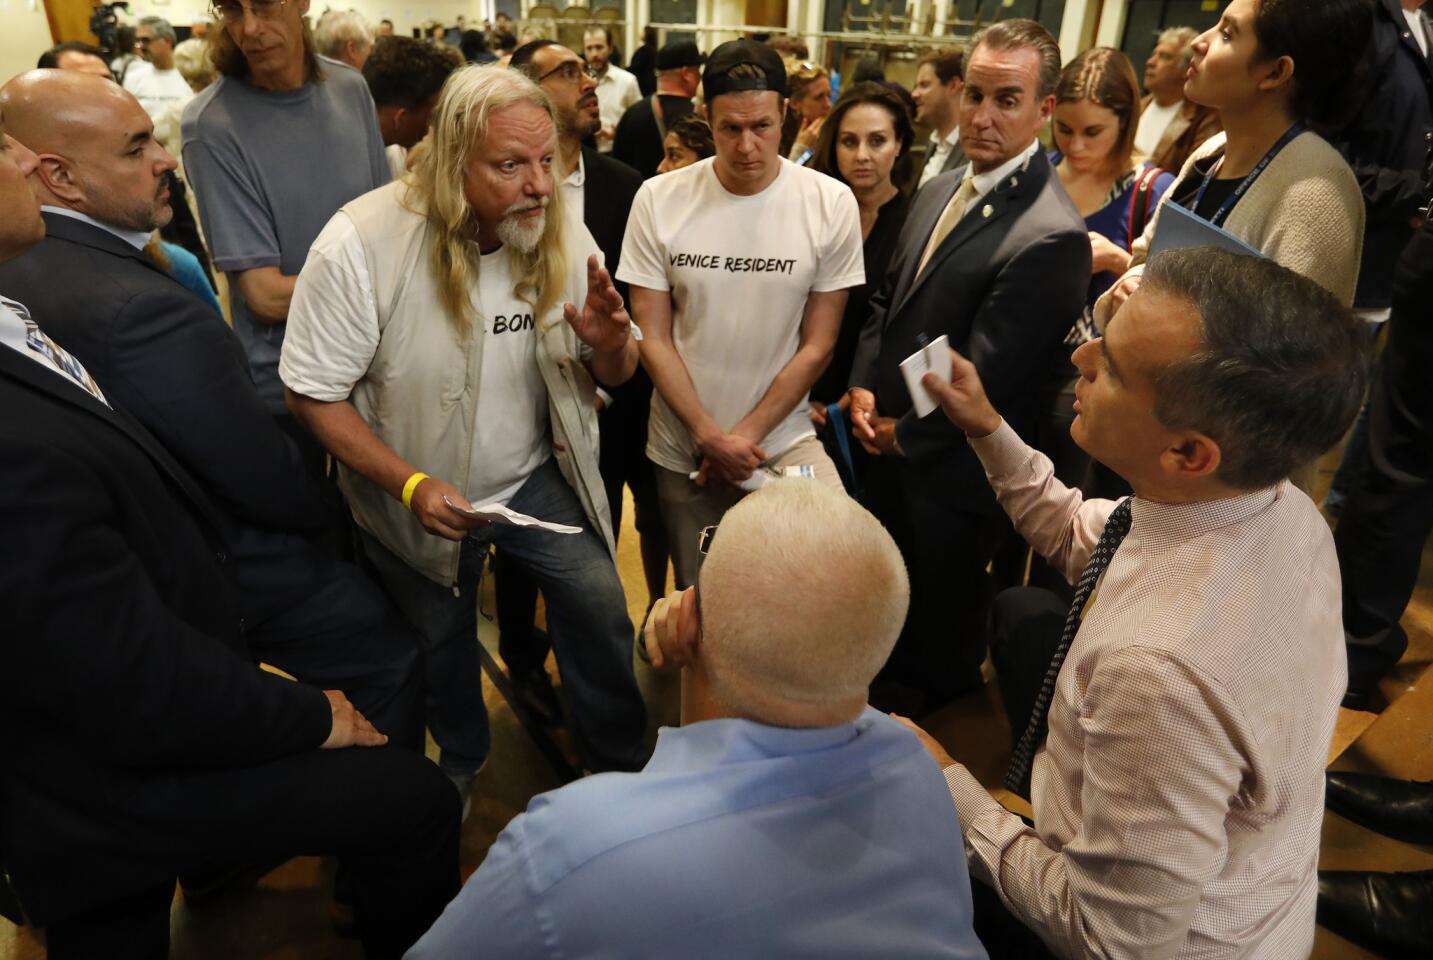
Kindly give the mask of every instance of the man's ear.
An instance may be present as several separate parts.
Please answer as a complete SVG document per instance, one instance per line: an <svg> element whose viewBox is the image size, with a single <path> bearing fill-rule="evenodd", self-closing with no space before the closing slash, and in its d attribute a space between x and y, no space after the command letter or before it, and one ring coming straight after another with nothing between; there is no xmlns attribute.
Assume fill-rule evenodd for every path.
<svg viewBox="0 0 1433 960"><path fill-rule="evenodd" d="M1042 123L1048 123L1052 117L1056 101L1055 97L1053 94L1043 99L1040 108L1040 115L1042 119Z"/></svg>
<svg viewBox="0 0 1433 960"><path fill-rule="evenodd" d="M1215 473L1222 462L1222 453L1216 441L1205 435L1197 432L1183 435L1179 441L1165 450L1160 457L1161 465L1167 474L1188 479L1207 477Z"/></svg>
<svg viewBox="0 0 1433 960"><path fill-rule="evenodd" d="M697 592L696 588L690 588L682 593L679 622L680 638L696 655L700 654L703 631L703 627Z"/></svg>
<svg viewBox="0 0 1433 960"><path fill-rule="evenodd" d="M32 176L38 180L51 195L68 202L78 203L84 201L85 193L80 186L69 161L65 158L54 154L39 154L36 168Z"/></svg>

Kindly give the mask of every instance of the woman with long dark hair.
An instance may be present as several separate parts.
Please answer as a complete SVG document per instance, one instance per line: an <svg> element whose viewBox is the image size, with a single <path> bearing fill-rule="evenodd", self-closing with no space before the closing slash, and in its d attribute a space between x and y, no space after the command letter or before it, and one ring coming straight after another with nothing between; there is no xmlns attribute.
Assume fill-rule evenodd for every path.
<svg viewBox="0 0 1433 960"><path fill-rule="evenodd" d="M828 447L834 438L827 429L827 405L844 400L861 328L868 317L870 297L883 281L908 212L909 198L892 178L898 161L907 154L914 136L909 112L901 97L880 82L855 83L843 93L824 120L810 166L849 185L856 198L860 214L866 283L850 291L831 362L811 389L812 420L826 436ZM832 454L834 461L842 465L843 473L859 475L859 468L846 469L846 457L838 446ZM858 445L847 444L854 464L860 464L864 454ZM847 475L848 486L859 485L859 476Z"/></svg>
<svg viewBox="0 0 1433 960"><path fill-rule="evenodd" d="M1163 202L1175 202L1283 265L1323 285L1346 303L1352 303L1361 257L1365 207L1356 179L1344 159L1314 130L1340 121L1353 73L1371 33L1373 11L1364 0L1233 0L1217 24L1194 41L1194 53L1185 86L1186 99L1219 110L1224 129L1193 153ZM1133 248L1129 272L1098 302L1094 316L1099 327L1137 285L1146 255L1158 234L1162 209Z"/></svg>

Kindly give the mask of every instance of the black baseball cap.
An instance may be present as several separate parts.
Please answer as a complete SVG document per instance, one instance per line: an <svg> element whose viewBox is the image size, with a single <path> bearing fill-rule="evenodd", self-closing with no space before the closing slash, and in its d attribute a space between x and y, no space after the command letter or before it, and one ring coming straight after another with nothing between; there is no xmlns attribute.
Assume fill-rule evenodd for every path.
<svg viewBox="0 0 1433 960"><path fill-rule="evenodd" d="M746 91L773 91L785 98L787 91L785 65L776 50L764 43L747 39L741 39L720 44L710 55L703 71L702 82L705 100L709 103L718 95ZM730 73L743 64L757 67L764 76L749 76L731 77Z"/></svg>
<svg viewBox="0 0 1433 960"><path fill-rule="evenodd" d="M688 40L675 40L667 43L656 53L656 70L669 70L687 67L701 67L706 58L700 51L695 42Z"/></svg>

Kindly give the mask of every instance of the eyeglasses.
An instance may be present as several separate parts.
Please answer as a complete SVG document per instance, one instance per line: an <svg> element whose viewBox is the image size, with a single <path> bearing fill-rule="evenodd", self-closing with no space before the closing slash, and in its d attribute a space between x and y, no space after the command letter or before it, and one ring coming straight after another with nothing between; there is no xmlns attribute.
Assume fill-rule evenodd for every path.
<svg viewBox="0 0 1433 960"><path fill-rule="evenodd" d="M577 60L568 60L538 77L536 82L540 83L549 77L560 74L563 80L573 83L578 83L583 76L595 78L595 71L590 67Z"/></svg>
<svg viewBox="0 0 1433 960"><path fill-rule="evenodd" d="M252 13L257 19L272 19L278 16L281 9L287 5L288 0L249 0L247 5L237 0L218 0L211 5L211 14L216 20L228 24L242 23L246 11Z"/></svg>
<svg viewBox="0 0 1433 960"><path fill-rule="evenodd" d="M717 529L717 525L710 525L703 528L699 535L698 549L700 554L704 556L708 554Z"/></svg>

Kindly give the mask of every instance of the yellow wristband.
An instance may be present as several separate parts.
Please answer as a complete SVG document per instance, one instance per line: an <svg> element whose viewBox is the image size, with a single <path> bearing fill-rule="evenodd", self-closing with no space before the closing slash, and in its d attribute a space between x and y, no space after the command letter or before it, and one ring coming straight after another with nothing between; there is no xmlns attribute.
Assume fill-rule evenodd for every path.
<svg viewBox="0 0 1433 960"><path fill-rule="evenodd" d="M413 494L417 487L424 479L428 479L429 475L420 471L415 471L407 480L404 485L402 492L402 502L405 508L411 511L412 507L411 502Z"/></svg>

